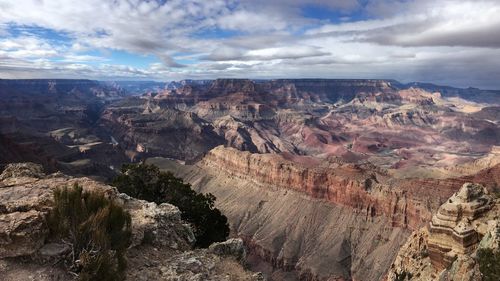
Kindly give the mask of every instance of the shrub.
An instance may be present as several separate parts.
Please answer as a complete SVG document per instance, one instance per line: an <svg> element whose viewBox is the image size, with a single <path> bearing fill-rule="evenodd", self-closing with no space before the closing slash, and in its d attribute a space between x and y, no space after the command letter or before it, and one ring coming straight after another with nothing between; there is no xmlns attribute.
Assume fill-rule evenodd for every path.
<svg viewBox="0 0 500 281"><path fill-rule="evenodd" d="M184 183L182 179L176 177L170 172L161 172L158 167L142 163L140 164L130 164L122 166L122 174L114 179L113 185L117 187L119 191L127 194L133 197L157 203L157 204L168 203L175 205L180 209L183 219L192 224L196 240L196 246L201 247L207 247L214 242L225 241L229 234L229 228L226 217L213 205L216 199L211 193L205 194L197 193L192 189L190 184Z"/></svg>
<svg viewBox="0 0 500 281"><path fill-rule="evenodd" d="M400 273L395 272L396 278L396 279L394 280L399 281L411 280L411 279L413 276L413 274L404 270Z"/></svg>
<svg viewBox="0 0 500 281"><path fill-rule="evenodd" d="M478 260L480 271L483 277L482 281L496 281L500 280L500 251L495 252L491 249L478 249Z"/></svg>
<svg viewBox="0 0 500 281"><path fill-rule="evenodd" d="M427 258L429 255L427 248L423 249L422 249L420 253L420 257L423 258Z"/></svg>
<svg viewBox="0 0 500 281"><path fill-rule="evenodd" d="M126 250L130 243L131 231L130 232L131 219L129 214L122 207L98 192L83 192L82 188L76 184L71 188L65 187L54 192L54 206L49 214L47 222L52 236L63 241L71 247L71 254L68 258L71 270L78 274L80 281L97 280L110 281L121 280L125 279L126 258L125 260Z"/></svg>

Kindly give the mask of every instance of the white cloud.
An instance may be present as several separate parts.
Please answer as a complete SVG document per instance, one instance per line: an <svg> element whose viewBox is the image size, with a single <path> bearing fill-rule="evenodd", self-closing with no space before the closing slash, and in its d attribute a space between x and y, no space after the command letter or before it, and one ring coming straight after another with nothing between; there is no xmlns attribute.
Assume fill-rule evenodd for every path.
<svg viewBox="0 0 500 281"><path fill-rule="evenodd" d="M0 52L13 58L43 58L54 57L58 55L58 47L52 46L45 41L35 37L27 36L21 36L23 37L12 38L6 38L0 39Z"/></svg>
<svg viewBox="0 0 500 281"><path fill-rule="evenodd" d="M319 47L305 46L280 46L282 47L264 48L245 51L240 49L225 47L214 50L212 53L205 57L206 60L219 61L255 61L266 60L289 59L295 59L307 57L315 57L328 55L328 52L321 51Z"/></svg>
<svg viewBox="0 0 500 281"><path fill-rule="evenodd" d="M295 59L309 57L315 57L328 55L330 53L323 51L321 51L319 47L303 46L290 46L292 47L282 46L284 47L272 48L267 48L249 51L246 57L256 60L263 60L286 59Z"/></svg>
<svg viewBox="0 0 500 281"><path fill-rule="evenodd" d="M231 14L225 15L218 19L218 24L221 28L225 29L243 31L247 32L258 33L264 31L284 30L287 26L287 22L278 15L270 15L259 13L247 11L237 11Z"/></svg>

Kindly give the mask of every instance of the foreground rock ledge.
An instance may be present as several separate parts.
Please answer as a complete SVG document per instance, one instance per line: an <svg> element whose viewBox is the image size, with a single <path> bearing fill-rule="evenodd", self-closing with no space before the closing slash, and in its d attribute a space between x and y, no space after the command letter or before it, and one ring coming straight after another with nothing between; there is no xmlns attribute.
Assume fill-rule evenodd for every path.
<svg viewBox="0 0 500 281"><path fill-rule="evenodd" d="M45 223L46 216L50 210L53 191L57 188L79 184L86 191L101 191L109 198L121 202L126 210L130 212L132 219L132 245L128 252L129 265L127 273L127 280L264 280L260 274L246 271L241 264L245 262L245 251L241 240L231 239L226 242L214 244L210 249L193 249L194 237L191 227L181 220L181 214L178 208L169 204L157 204L135 199L120 193L113 187L85 178L73 178L60 173L45 175L41 166L33 163L9 164L0 176L0 280L10 281L41 280L73 280L75 277L66 272L62 267L55 266L59 255L64 254L67 250L64 246L52 243L46 243L48 239L48 230Z"/></svg>

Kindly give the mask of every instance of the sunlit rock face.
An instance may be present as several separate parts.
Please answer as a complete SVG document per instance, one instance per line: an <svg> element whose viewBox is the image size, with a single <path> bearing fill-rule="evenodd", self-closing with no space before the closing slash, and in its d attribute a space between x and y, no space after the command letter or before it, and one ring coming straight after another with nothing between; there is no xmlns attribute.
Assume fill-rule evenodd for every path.
<svg viewBox="0 0 500 281"><path fill-rule="evenodd" d="M500 241L500 227L498 221L500 213L500 200L493 197L483 185L471 183L466 183L439 208L429 224L411 234L407 241L401 248L387 275L387 280L395 280L404 276L410 276L412 280L451 280L478 281L482 279L477 258L477 249L491 249L495 251L499 249Z"/></svg>
<svg viewBox="0 0 500 281"><path fill-rule="evenodd" d="M269 159L262 159L246 166L245 161L255 161L238 157L235 149L225 149L221 147L217 152L217 158L211 155L194 165L178 165L175 161L152 162L162 167L166 167L192 184L194 189L201 192L210 192L217 197L216 205L228 218L233 233L243 239L247 247L249 262L253 270L264 271L275 280L325 280L378 280L384 275L402 243L409 234L409 230L397 226L386 216L377 214L373 208L375 200L359 189L358 183L348 183L346 179L338 179L345 183L345 190L340 183L333 185L337 180L332 178L332 189L339 193L349 193L336 204L332 202L342 197L332 198L330 202L320 197L315 198L306 190L296 189L300 184L312 186L315 171L310 171L311 179L302 181L300 173L309 173L302 167L294 167L289 163L284 162L266 163ZM297 173L289 182L289 189L278 183L287 181L287 176L282 177L281 173ZM224 154L233 164L223 165L221 158ZM266 170L272 173L266 178L261 177ZM398 223L404 219L400 213L396 219ZM358 201L347 199L358 194ZM282 172L271 168L275 165L276 169L282 164ZM249 157L250 153L238 152ZM323 193L319 190L316 197Z"/></svg>
<svg viewBox="0 0 500 281"><path fill-rule="evenodd" d="M175 161L159 158L149 159L149 163L157 165L176 174L192 184L197 191L213 193L217 198L216 204L228 217L232 231L246 242L253 265L262 270L263 262L274 271L269 275L294 274L316 278L324 277L353 278L357 280L378 280L387 273L399 249L412 230L417 230L431 221L433 213L467 181L482 182L491 189L499 183L493 176L500 167L485 170L473 176L443 179L418 178L406 179L395 179L385 170L372 165L356 165L334 157L322 160L314 157L287 153L273 153L259 154L228 147L218 146L210 151L199 161L192 165L180 165ZM426 240L420 244L428 253ZM345 258L340 261L337 256Z"/></svg>
<svg viewBox="0 0 500 281"><path fill-rule="evenodd" d="M441 270L446 268L452 264L458 254L469 254L476 249L479 242L484 233L479 233L477 229L478 225L474 225L474 221L480 216L492 208L493 201L491 196L487 194L487 190L483 186L471 183L467 183L445 203L439 209L436 215L434 215L430 223L429 254L432 264L436 270Z"/></svg>

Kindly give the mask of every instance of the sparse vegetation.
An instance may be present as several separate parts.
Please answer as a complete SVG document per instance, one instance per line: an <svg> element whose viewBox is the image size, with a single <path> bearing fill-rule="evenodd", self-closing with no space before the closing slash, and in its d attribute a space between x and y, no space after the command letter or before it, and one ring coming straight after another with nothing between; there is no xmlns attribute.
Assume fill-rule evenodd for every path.
<svg viewBox="0 0 500 281"><path fill-rule="evenodd" d="M411 280L411 279L413 276L413 274L409 272L405 271L403 271L399 273L396 272L395 274L396 276L396 281L400 281Z"/></svg>
<svg viewBox="0 0 500 281"><path fill-rule="evenodd" d="M482 281L496 281L500 280L500 251L495 252L491 249L478 249L478 260L480 271L482 275Z"/></svg>
<svg viewBox="0 0 500 281"><path fill-rule="evenodd" d="M429 255L427 248L425 248L421 250L420 255L421 258L427 258Z"/></svg>
<svg viewBox="0 0 500 281"><path fill-rule="evenodd" d="M122 174L115 178L113 185L117 187L119 191L127 194L133 197L157 203L157 204L168 203L175 205L180 209L183 219L192 224L196 239L196 246L201 247L207 247L212 243L226 240L229 234L229 228L226 217L213 205L216 199L211 193L205 194L197 193L192 189L190 184L184 183L182 179L176 177L170 172L161 172L158 167L142 163L124 165L122 169Z"/></svg>
<svg viewBox="0 0 500 281"><path fill-rule="evenodd" d="M69 263L70 270L78 274L79 280L83 281L98 280L108 281L125 280L126 261L125 254L130 242L131 233L130 229L131 221L130 215L119 205L98 192L83 192L83 188L75 184L72 188L65 187L54 192L54 205L52 210L49 214L47 222L52 236L71 246L71 252L67 259Z"/></svg>

